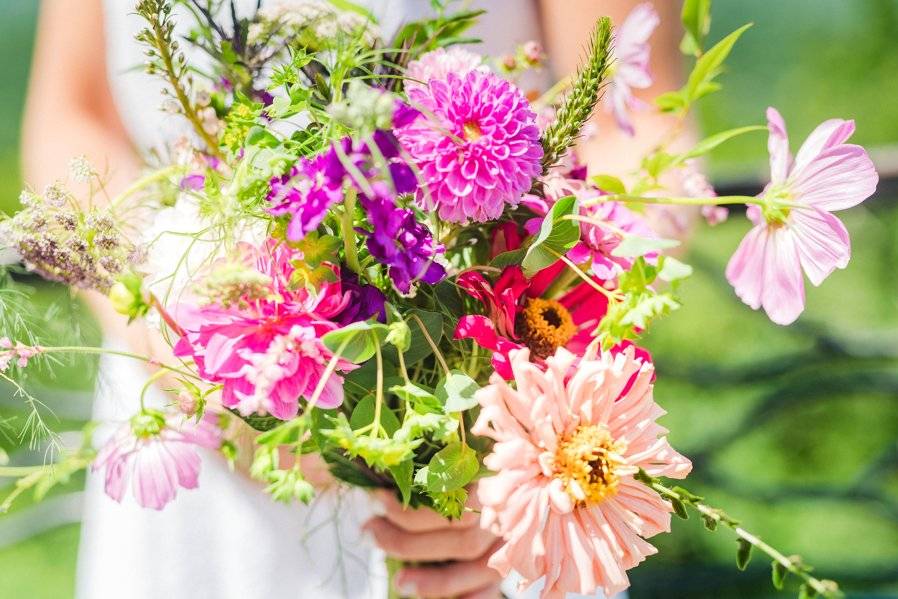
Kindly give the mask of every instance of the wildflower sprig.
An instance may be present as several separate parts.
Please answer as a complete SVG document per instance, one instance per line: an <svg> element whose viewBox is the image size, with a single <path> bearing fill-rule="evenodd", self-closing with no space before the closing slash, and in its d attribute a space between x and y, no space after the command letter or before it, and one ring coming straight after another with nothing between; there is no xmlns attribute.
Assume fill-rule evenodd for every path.
<svg viewBox="0 0 898 599"><path fill-rule="evenodd" d="M558 110L555 121L545 132L541 138L544 154L542 162L544 172L557 163L575 143L587 121L591 116L600 97L602 84L606 77L611 60L610 55L612 35L612 27L610 19L604 18L598 21L592 33L587 52L587 58L577 75L569 91Z"/></svg>
<svg viewBox="0 0 898 599"><path fill-rule="evenodd" d="M835 581L817 578L811 575L812 568L804 563L799 556L787 556L755 535L742 528L740 522L721 509L712 507L704 503L704 498L689 491L680 486L668 487L660 478L652 476L640 469L633 477L646 485L671 503L677 516L688 520L690 509L698 513L707 529L713 532L721 524L733 530L738 540L737 565L741 571L748 566L753 548L772 558L772 582L775 588L782 590L788 574L800 579L799 599L811 599L818 596L828 599L838 599L844 596Z"/></svg>

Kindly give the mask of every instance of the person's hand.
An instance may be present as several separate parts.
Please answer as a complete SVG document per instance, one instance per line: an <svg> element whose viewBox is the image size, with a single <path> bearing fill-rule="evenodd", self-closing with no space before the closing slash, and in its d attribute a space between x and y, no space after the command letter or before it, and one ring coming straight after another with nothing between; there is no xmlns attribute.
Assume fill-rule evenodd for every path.
<svg viewBox="0 0 898 599"><path fill-rule="evenodd" d="M402 596L419 597L423 599L451 597L461 599L496 599L501 596L499 589L501 579L498 573L487 565L487 561L499 544L495 536L479 528L479 515L468 510L460 519L451 521L428 509L406 509L390 491L380 490L373 493L373 498L383 506L383 515L370 519L364 528L372 534L377 545L390 556L406 562L444 562L433 564L422 563L405 567L395 576L395 585Z"/></svg>

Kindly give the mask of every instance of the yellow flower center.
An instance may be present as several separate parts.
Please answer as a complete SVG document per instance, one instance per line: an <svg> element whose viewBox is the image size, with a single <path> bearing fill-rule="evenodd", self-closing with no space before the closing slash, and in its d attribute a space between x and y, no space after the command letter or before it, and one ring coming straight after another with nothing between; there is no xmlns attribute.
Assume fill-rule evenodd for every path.
<svg viewBox="0 0 898 599"><path fill-rule="evenodd" d="M482 138L483 133L478 123L473 121L469 121L463 124L464 137L468 141L477 141L481 136Z"/></svg>
<svg viewBox="0 0 898 599"><path fill-rule="evenodd" d="M528 300L524 308L516 318L516 333L535 355L541 358L546 358L554 354L557 348L562 347L573 337L577 330L570 313L564 306L557 301L537 298Z"/></svg>
<svg viewBox="0 0 898 599"><path fill-rule="evenodd" d="M605 425L588 425L578 427L574 433L564 438L556 451L553 462L554 476L562 481L565 490L574 502L579 505L597 504L614 495L617 491L619 480L619 468L626 464L622 454L625 449L625 443L613 439Z"/></svg>

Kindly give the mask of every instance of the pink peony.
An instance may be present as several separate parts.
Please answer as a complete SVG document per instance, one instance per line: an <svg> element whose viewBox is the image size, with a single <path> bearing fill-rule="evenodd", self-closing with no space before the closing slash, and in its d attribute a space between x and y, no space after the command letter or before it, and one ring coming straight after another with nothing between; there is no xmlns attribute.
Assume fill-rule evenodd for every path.
<svg viewBox="0 0 898 599"><path fill-rule="evenodd" d="M483 222L499 218L507 204L515 207L541 171L542 150L535 115L523 93L511 83L493 74L474 70L462 76L451 73L444 79L432 79L427 87L409 91L410 104L424 112L421 117L397 131L398 138L419 169L422 183L417 193L417 202L426 210L436 210L442 220L463 224L469 221Z"/></svg>
<svg viewBox="0 0 898 599"><path fill-rule="evenodd" d="M657 550L644 539L669 530L671 505L632 477L641 468L651 475L684 478L691 469L690 461L672 449L656 419L665 413L652 399L652 366L635 361L632 349L616 355L587 353L582 359L561 348L542 369L529 362L527 349L512 353L511 362L515 383L513 387L497 375L476 395L482 410L472 431L496 440L484 464L497 474L479 481L478 496L482 505L481 524L505 541L488 562L505 577L513 569L523 577L525 586L545 576L542 599L564 597L565 593L593 594L600 586L609 597L630 585L626 572Z"/></svg>
<svg viewBox="0 0 898 599"><path fill-rule="evenodd" d="M793 160L790 154L785 124L780 114L770 107L767 112L769 135L768 148L770 155L771 181L760 196L762 204L748 207L748 216L754 224L730 260L726 270L727 278L740 298L753 309L763 308L774 323L785 325L795 321L804 308L803 269L812 284L818 286L835 268L846 268L850 258L850 239L844 224L830 212L855 206L872 195L879 179L872 162L861 146L843 143L854 133L854 122L837 119L829 120L818 126L808 137Z"/></svg>
<svg viewBox="0 0 898 599"><path fill-rule="evenodd" d="M425 90L431 80L445 80L450 73L462 77L474 70L488 71L488 67L483 62L483 57L460 46L453 46L449 48L441 48L425 53L417 60L411 61L408 65L404 85L407 93L414 89Z"/></svg>
<svg viewBox="0 0 898 599"><path fill-rule="evenodd" d="M294 262L302 259L301 253L270 240L266 245L256 248L245 244L240 248L254 264L256 270L270 279L270 294L231 306L182 304L176 309L177 321L186 332L174 348L177 356L193 358L200 374L205 380L222 384L222 403L227 407L234 407L243 414L268 413L285 420L298 414L298 397L311 398L333 355L320 340L323 335L340 327L334 322L346 308L350 297L342 292L339 283L323 283L317 293L293 286ZM316 404L328 408L339 406L343 398L342 377L330 375ZM354 367L348 362L338 359L337 368L346 372Z"/></svg>
<svg viewBox="0 0 898 599"><path fill-rule="evenodd" d="M607 90L608 106L620 129L632 136L636 132L629 117L628 111L642 104L632 93L632 89L644 89L651 86L652 78L649 69L650 49L648 39L660 21L658 14L650 3L646 2L636 6L614 33L612 73L610 77Z"/></svg>
<svg viewBox="0 0 898 599"><path fill-rule="evenodd" d="M214 416L208 415L198 422L186 421L179 426L175 425L160 412L153 410L145 410L120 427L116 433L102 448L92 466L93 472L105 468L105 492L119 504L123 499L126 488L130 480L134 499L142 507L160 510L176 497L178 488L193 489L197 487L202 460L196 448L218 449L221 440Z"/></svg>

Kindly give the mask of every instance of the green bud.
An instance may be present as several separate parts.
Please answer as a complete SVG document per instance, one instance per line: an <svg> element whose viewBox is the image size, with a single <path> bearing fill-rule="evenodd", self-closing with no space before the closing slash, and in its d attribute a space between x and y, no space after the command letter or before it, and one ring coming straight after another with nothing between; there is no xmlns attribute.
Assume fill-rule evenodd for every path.
<svg viewBox="0 0 898 599"><path fill-rule="evenodd" d="M129 317L129 322L146 314L150 307L142 288L142 278L134 273L126 273L119 278L117 282L113 284L108 293L108 297L115 311Z"/></svg>

